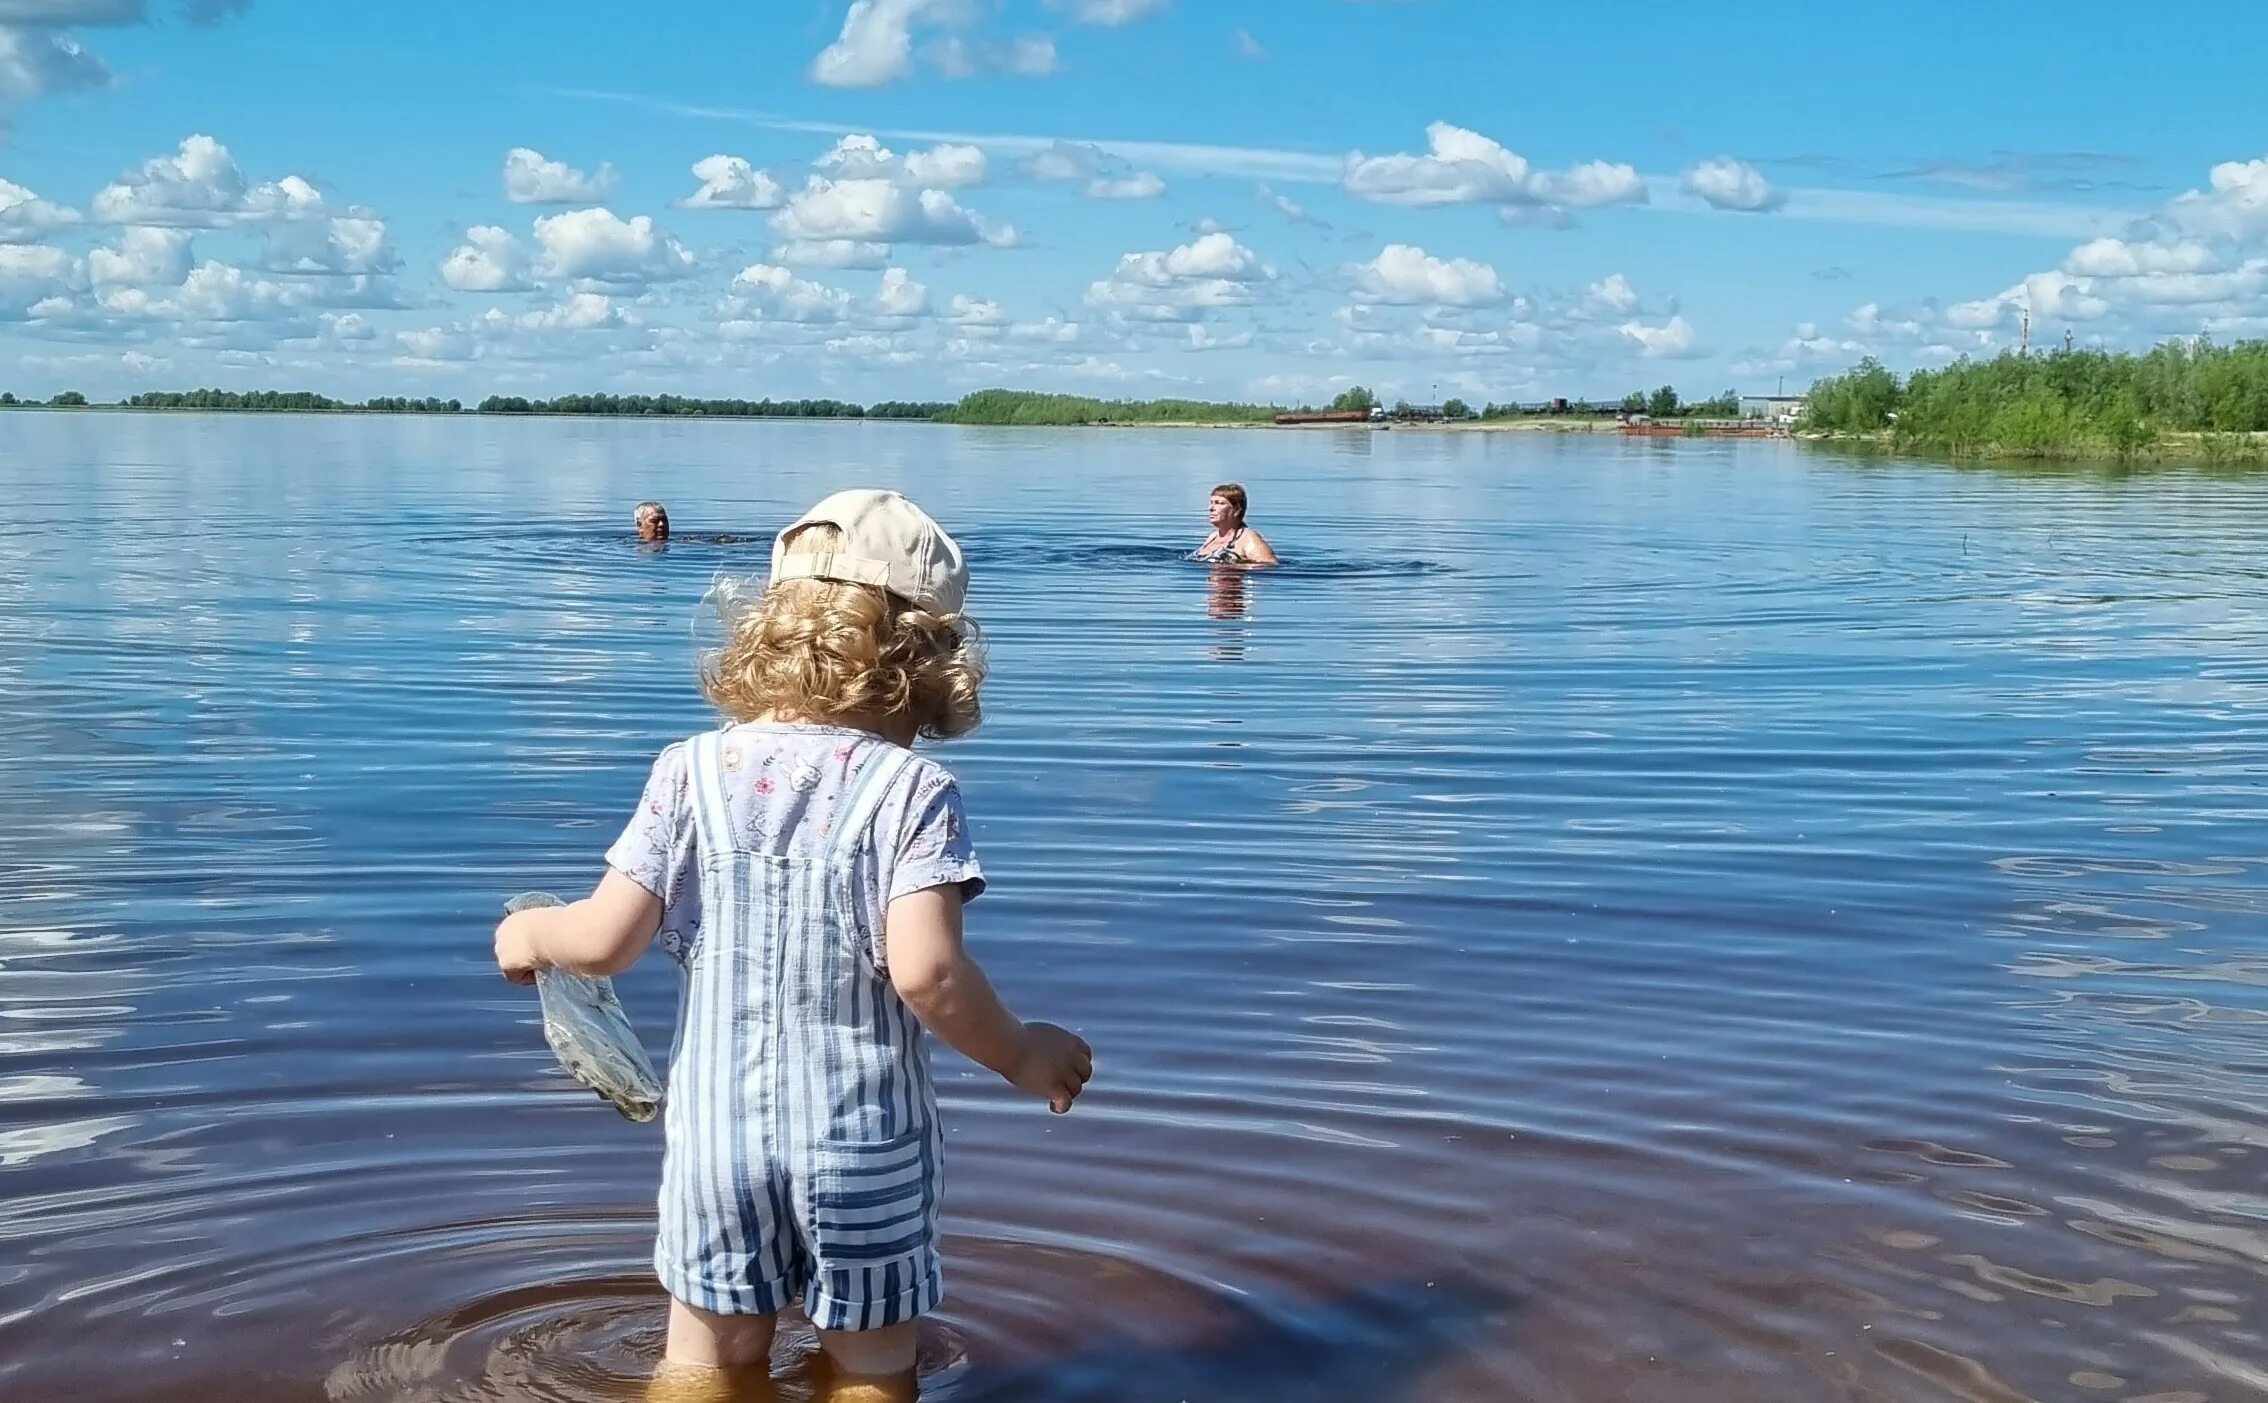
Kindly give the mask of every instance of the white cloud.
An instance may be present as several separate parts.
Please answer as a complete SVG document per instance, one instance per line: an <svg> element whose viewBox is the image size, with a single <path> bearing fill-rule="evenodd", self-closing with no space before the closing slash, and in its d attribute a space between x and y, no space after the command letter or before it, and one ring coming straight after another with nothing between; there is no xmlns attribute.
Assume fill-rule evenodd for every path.
<svg viewBox="0 0 2268 1403"><path fill-rule="evenodd" d="M880 282L875 301L877 310L889 317L916 317L926 315L929 308L929 293L927 287L913 280L904 268L893 267L886 270Z"/></svg>
<svg viewBox="0 0 2268 1403"><path fill-rule="evenodd" d="M1005 324L1006 318L998 301L975 299L963 294L956 294L951 300L947 314L948 319L965 329L996 328Z"/></svg>
<svg viewBox="0 0 2268 1403"><path fill-rule="evenodd" d="M968 79L993 74L1035 77L1051 74L1058 68L1058 52L1052 39L1035 36L1019 37L1005 43L970 41L954 35L928 46L924 53L936 69L947 78Z"/></svg>
<svg viewBox="0 0 2268 1403"><path fill-rule="evenodd" d="M1232 32L1232 44L1235 51L1239 56L1253 60L1264 61L1270 58L1269 50L1245 28L1239 27Z"/></svg>
<svg viewBox="0 0 2268 1403"><path fill-rule="evenodd" d="M891 251L887 244L844 239L792 241L775 248L772 262L793 267L823 267L843 269L878 269L886 266Z"/></svg>
<svg viewBox="0 0 2268 1403"><path fill-rule="evenodd" d="M287 220L269 227L267 264L271 271L305 274L358 275L389 273L400 265L384 221L370 215L351 215Z"/></svg>
<svg viewBox="0 0 2268 1403"><path fill-rule="evenodd" d="M1058 141L1031 153L1021 163L1022 170L1031 179L1044 182L1059 182L1089 178L1115 162L1116 158L1094 145Z"/></svg>
<svg viewBox="0 0 2268 1403"><path fill-rule="evenodd" d="M745 318L803 324L828 324L842 321L852 311L853 299L848 292L795 277L786 267L756 263L744 269L733 279L733 291L739 295L731 310Z"/></svg>
<svg viewBox="0 0 2268 1403"><path fill-rule="evenodd" d="M1554 203L1577 208L1587 208L1624 203L1647 203L1647 186L1633 166L1594 159L1559 175L1545 175L1542 187Z"/></svg>
<svg viewBox="0 0 2268 1403"><path fill-rule="evenodd" d="M608 295L589 292L575 292L558 304L524 313L510 320L520 329L533 332L578 331L618 327L627 323L624 314ZM497 317L504 315L492 309L483 325L495 326Z"/></svg>
<svg viewBox="0 0 2268 1403"><path fill-rule="evenodd" d="M0 245L0 318L15 318L51 299L59 298L85 285L85 274L76 258L61 250L42 245Z"/></svg>
<svg viewBox="0 0 2268 1403"><path fill-rule="evenodd" d="M814 169L830 181L861 180L886 180L925 188L956 189L983 183L988 173L988 159L980 147L963 143L942 143L929 150L911 152L902 159L869 134L852 133L839 138L836 145L814 162Z"/></svg>
<svg viewBox="0 0 2268 1403"><path fill-rule="evenodd" d="M639 215L626 222L602 206L536 219L533 232L543 251L539 269L547 276L623 285L634 285L683 277L695 269L695 257L655 224L650 216Z"/></svg>
<svg viewBox="0 0 2268 1403"><path fill-rule="evenodd" d="M520 291L530 287L525 254L516 238L505 229L494 226L476 226L467 230L464 242L445 259L440 269L444 283L455 290L480 292Z"/></svg>
<svg viewBox="0 0 2268 1403"><path fill-rule="evenodd" d="M1092 198L1104 200L1142 200L1160 197L1166 193L1165 181L1153 173L1142 171L1121 179L1098 179L1088 184L1087 193Z"/></svg>
<svg viewBox="0 0 2268 1403"><path fill-rule="evenodd" d="M1507 205L1591 205L1645 201L1646 189L1632 168L1595 161L1558 176L1534 168L1525 158L1478 132L1437 121L1427 127L1429 151L1425 156L1401 154L1370 157L1357 150L1346 157L1341 178L1343 188L1360 198L1381 203L1422 206L1480 203Z"/></svg>
<svg viewBox="0 0 2268 1403"><path fill-rule="evenodd" d="M2100 237L2078 247L2064 260L2063 271L2076 276L2099 277L2130 277L2146 274L2192 274L2212 271L2220 266L2218 257L2202 243L2185 240L2170 243L2132 242L2112 237Z"/></svg>
<svg viewBox="0 0 2268 1403"><path fill-rule="evenodd" d="M1487 264L1462 258L1445 260L1428 255L1421 247L1391 243L1373 261L1349 268L1356 297L1362 301L1399 305L1479 306L1502 301L1505 295L1497 270Z"/></svg>
<svg viewBox="0 0 2268 1403"><path fill-rule="evenodd" d="M1051 316L1040 322L1015 323L1006 329L1006 336L1009 341L1026 344L1074 344L1081 339L1081 325Z"/></svg>
<svg viewBox="0 0 2268 1403"><path fill-rule="evenodd" d="M903 242L949 245L989 244L1009 248L1019 241L1013 226L994 223L959 205L952 195L942 189L915 190L889 179L860 179L832 181L815 174L801 193L772 218L773 227L788 241L851 241L889 244Z"/></svg>
<svg viewBox="0 0 2268 1403"><path fill-rule="evenodd" d="M1199 320L1216 310L1247 305L1255 300L1255 285L1275 280L1277 271L1227 233L1215 231L1168 252L1126 253L1110 277L1089 285L1087 303L1139 322L1185 322Z"/></svg>
<svg viewBox="0 0 2268 1403"><path fill-rule="evenodd" d="M396 334L396 342L413 362L460 362L472 360L476 353L476 345L470 336L458 329L437 327L402 331Z"/></svg>
<svg viewBox="0 0 2268 1403"><path fill-rule="evenodd" d="M129 227L122 230L118 248L94 248L87 256L87 271L94 285L119 284L148 287L177 286L187 278L191 265L191 236L187 231L161 228Z"/></svg>
<svg viewBox="0 0 2268 1403"><path fill-rule="evenodd" d="M1305 223L1311 220L1307 210L1297 202L1277 192L1264 183L1256 187L1255 194L1258 200L1276 210L1292 223Z"/></svg>
<svg viewBox="0 0 2268 1403"><path fill-rule="evenodd" d="M765 210L777 209L786 200L785 192L776 179L741 157L716 153L695 163L690 170L703 183L695 193L677 202L679 208Z"/></svg>
<svg viewBox="0 0 2268 1403"><path fill-rule="evenodd" d="M1693 328L1682 316L1674 315L1662 326L1651 326L1636 321L1626 322L1618 328L1621 335L1639 348L1643 358L1688 359L1698 353L1697 338Z"/></svg>
<svg viewBox="0 0 2268 1403"><path fill-rule="evenodd" d="M377 334L375 326L365 317L358 313L324 314L321 319L326 339L341 344L362 344L375 341Z"/></svg>
<svg viewBox="0 0 2268 1403"><path fill-rule="evenodd" d="M52 93L97 89L108 86L111 74L101 60L67 35L19 29L0 23L0 117L4 117L8 106Z"/></svg>
<svg viewBox="0 0 2268 1403"><path fill-rule="evenodd" d="M612 166L603 164L590 175L559 161L549 160L535 150L520 146L507 153L501 175L506 200L522 204L566 204L594 202L603 199L617 178Z"/></svg>
<svg viewBox="0 0 2268 1403"><path fill-rule="evenodd" d="M1048 0L1049 8L1070 11L1074 19L1085 24L1114 27L1133 23L1167 7L1169 0Z"/></svg>
<svg viewBox="0 0 2268 1403"><path fill-rule="evenodd" d="M0 242L29 242L50 232L76 224L81 219L76 211L38 198L33 191L0 178Z"/></svg>
<svg viewBox="0 0 2268 1403"><path fill-rule="evenodd" d="M1623 274L1616 273L1600 281L1591 284L1585 289L1584 302L1589 306L1609 312L1626 314L1635 310L1641 299Z"/></svg>
<svg viewBox="0 0 2268 1403"><path fill-rule="evenodd" d="M323 196L299 176L288 176L274 183L250 184L226 147L209 136L196 133L184 140L175 156L152 158L96 193L90 208L95 219L109 223L181 227L212 227L278 218L305 218L324 212Z"/></svg>
<svg viewBox="0 0 2268 1403"><path fill-rule="evenodd" d="M1699 162L1686 170L1681 178L1681 189L1718 209L1751 212L1761 212L1777 209L1786 202L1785 194L1775 189L1753 165L1730 156L1719 156Z"/></svg>
<svg viewBox="0 0 2268 1403"><path fill-rule="evenodd" d="M978 8L964 0L853 0L838 37L815 58L810 71L813 80L828 87L879 87L907 75L912 70L916 30L964 28L978 18ZM1054 71L1057 60L1053 41L1039 36L1020 37L1007 42L970 41L954 36L926 46L924 56L948 77L966 77L987 71L1034 76Z"/></svg>
<svg viewBox="0 0 2268 1403"><path fill-rule="evenodd" d="M2220 163L2210 169L2207 190L2186 192L2169 203L2166 214L2180 228L2202 235L2244 241L2268 235L2268 158Z"/></svg>
<svg viewBox="0 0 2268 1403"><path fill-rule="evenodd" d="M910 67L913 25L927 16L950 7L954 0L853 0L838 39L817 56L811 70L812 79L824 85L842 87L877 87L903 75Z"/></svg>

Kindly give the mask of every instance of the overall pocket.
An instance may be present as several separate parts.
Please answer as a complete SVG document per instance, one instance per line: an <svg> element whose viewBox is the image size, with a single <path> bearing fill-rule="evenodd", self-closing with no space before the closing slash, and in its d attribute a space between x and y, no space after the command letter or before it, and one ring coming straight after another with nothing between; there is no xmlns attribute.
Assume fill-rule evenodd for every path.
<svg viewBox="0 0 2268 1403"><path fill-rule="evenodd" d="M811 1246L823 1266L839 1269L873 1266L915 1258L931 1247L939 1170L925 1131L917 1129L887 1140L868 1142L823 1142L817 1147L810 1184Z"/></svg>

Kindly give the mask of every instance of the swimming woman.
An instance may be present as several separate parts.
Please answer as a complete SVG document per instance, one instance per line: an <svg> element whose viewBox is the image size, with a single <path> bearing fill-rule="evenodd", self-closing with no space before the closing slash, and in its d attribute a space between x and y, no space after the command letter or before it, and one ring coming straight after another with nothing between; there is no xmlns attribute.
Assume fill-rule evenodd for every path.
<svg viewBox="0 0 2268 1403"><path fill-rule="evenodd" d="M1227 483L1214 488L1210 496L1208 515L1213 532L1190 558L1202 563L1232 566L1271 566L1279 563L1278 557L1262 534L1246 524L1247 495L1241 484Z"/></svg>

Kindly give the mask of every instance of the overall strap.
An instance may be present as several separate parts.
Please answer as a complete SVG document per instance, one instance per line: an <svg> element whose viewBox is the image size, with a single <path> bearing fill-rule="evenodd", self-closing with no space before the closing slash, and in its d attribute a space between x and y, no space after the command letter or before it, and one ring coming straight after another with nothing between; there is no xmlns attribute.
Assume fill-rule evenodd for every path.
<svg viewBox="0 0 2268 1403"><path fill-rule="evenodd" d="M827 855L832 861L847 861L855 856L859 842L863 840L876 809L897 778L915 758L910 750L889 742L880 742L877 747L880 752L867 760L853 779L828 844Z"/></svg>
<svg viewBox="0 0 2268 1403"><path fill-rule="evenodd" d="M686 748L690 795L693 801L697 851L705 856L721 853L729 848L730 820L722 780L721 749L723 733L711 731L692 738Z"/></svg>

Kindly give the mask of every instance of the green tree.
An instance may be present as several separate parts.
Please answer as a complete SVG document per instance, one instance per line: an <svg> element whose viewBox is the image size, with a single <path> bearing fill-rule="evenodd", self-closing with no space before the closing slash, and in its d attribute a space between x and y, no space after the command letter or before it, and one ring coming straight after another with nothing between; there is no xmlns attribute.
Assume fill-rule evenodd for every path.
<svg viewBox="0 0 2268 1403"><path fill-rule="evenodd" d="M1645 413L1647 409L1647 396L1642 392L1634 391L1624 397L1620 407L1623 412L1629 414L1638 414Z"/></svg>
<svg viewBox="0 0 2268 1403"><path fill-rule="evenodd" d="M1442 407L1444 415L1449 420L1463 420L1475 417L1474 412L1468 403L1460 398L1452 397Z"/></svg>
<svg viewBox="0 0 2268 1403"><path fill-rule="evenodd" d="M1674 387L1666 384L1656 389L1647 399L1647 413L1656 418L1664 418L1675 417L1680 412L1680 402L1678 394Z"/></svg>
<svg viewBox="0 0 2268 1403"><path fill-rule="evenodd" d="M0 406L14 406L20 403L18 399L13 392L0 392Z"/></svg>
<svg viewBox="0 0 2268 1403"><path fill-rule="evenodd" d="M65 391L54 395L49 402L51 406L64 407L84 407L89 403L83 393L76 391Z"/></svg>
<svg viewBox="0 0 2268 1403"><path fill-rule="evenodd" d="M1729 389L1712 398L1686 407L1686 413L1700 417L1725 419L1738 418L1740 411L1740 402L1737 392Z"/></svg>
<svg viewBox="0 0 2268 1403"><path fill-rule="evenodd" d="M1356 385L1340 393L1330 404L1330 410L1337 412L1359 412L1366 413L1377 407L1379 402L1374 394L1367 387Z"/></svg>

